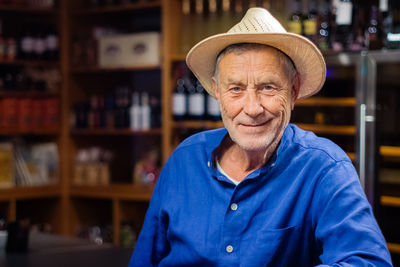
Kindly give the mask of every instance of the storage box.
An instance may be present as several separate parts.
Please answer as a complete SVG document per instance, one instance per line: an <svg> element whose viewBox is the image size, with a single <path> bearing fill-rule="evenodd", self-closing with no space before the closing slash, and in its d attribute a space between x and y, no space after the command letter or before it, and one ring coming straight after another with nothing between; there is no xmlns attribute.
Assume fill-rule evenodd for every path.
<svg viewBox="0 0 400 267"><path fill-rule="evenodd" d="M144 32L140 33L103 37L99 38L99 50L98 57L99 66L107 68L112 67L132 67L146 65L160 65L160 33L156 32Z"/></svg>

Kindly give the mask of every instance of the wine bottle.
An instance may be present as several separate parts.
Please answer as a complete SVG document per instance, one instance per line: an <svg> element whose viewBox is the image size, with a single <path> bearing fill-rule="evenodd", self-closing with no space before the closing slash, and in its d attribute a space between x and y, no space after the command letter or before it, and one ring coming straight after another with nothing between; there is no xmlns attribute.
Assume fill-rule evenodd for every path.
<svg viewBox="0 0 400 267"><path fill-rule="evenodd" d="M193 26L191 17L190 0L183 0L182 3L181 27L180 38L180 53L185 54L188 52L193 44Z"/></svg>
<svg viewBox="0 0 400 267"><path fill-rule="evenodd" d="M141 109L140 113L141 119L141 127L139 127L143 130L149 130L151 127L151 109L149 103L149 96L147 92L143 92L141 95L141 104L140 109Z"/></svg>
<svg viewBox="0 0 400 267"><path fill-rule="evenodd" d="M382 22L381 27L382 27L383 43L383 47L385 48L389 48L388 34L392 31L393 27L393 18L389 8L389 0L380 0L379 3L379 9L381 13Z"/></svg>
<svg viewBox="0 0 400 267"><path fill-rule="evenodd" d="M382 43L381 36L380 27L378 24L378 7L376 6L372 6L371 9L370 15L369 24L366 30L365 37L366 45L368 49L373 50L381 49L383 45Z"/></svg>
<svg viewBox="0 0 400 267"><path fill-rule="evenodd" d="M294 10L290 15L288 21L288 31L292 33L300 34L300 36L303 32L302 25L302 20L303 16L300 9L300 1L298 0L294 0Z"/></svg>
<svg viewBox="0 0 400 267"><path fill-rule="evenodd" d="M308 11L303 22L304 36L308 38L315 43L317 43L317 5L315 0L308 0Z"/></svg>
<svg viewBox="0 0 400 267"><path fill-rule="evenodd" d="M30 26L27 26L20 40L20 50L18 56L23 59L31 59L33 58L34 46L34 41Z"/></svg>
<svg viewBox="0 0 400 267"><path fill-rule="evenodd" d="M43 59L45 54L46 45L45 38L44 38L42 30L39 28L38 27L35 36L34 34L33 41L33 48L34 58L37 59Z"/></svg>
<svg viewBox="0 0 400 267"><path fill-rule="evenodd" d="M58 40L58 36L55 31L52 27L49 27L45 37L45 47L46 45L45 54L45 58L48 60L54 61L58 59L59 47Z"/></svg>
<svg viewBox="0 0 400 267"><path fill-rule="evenodd" d="M205 91L203 87L199 81L196 81L196 87L192 86L194 85L189 85L189 114L190 118L196 120L200 120L204 119L205 113L205 96L204 91Z"/></svg>
<svg viewBox="0 0 400 267"><path fill-rule="evenodd" d="M207 116L210 120L217 121L221 120L221 113L220 109L219 104L216 98L208 94L207 95Z"/></svg>
<svg viewBox="0 0 400 267"><path fill-rule="evenodd" d="M187 96L185 87L185 83L183 79L179 79L177 82L177 86L175 91L172 97L172 113L174 120L178 121L183 120L186 118L187 114Z"/></svg>
<svg viewBox="0 0 400 267"><path fill-rule="evenodd" d="M139 130L141 127L141 116L140 111L141 111L139 99L139 94L138 92L134 92L132 95L132 102L131 106L129 110L130 118L130 129L135 130Z"/></svg>
<svg viewBox="0 0 400 267"><path fill-rule="evenodd" d="M329 0L321 0L319 1L318 10L318 19L317 26L318 24L317 37L317 44L319 48L323 51L327 50L331 47L330 42L330 30L331 32L330 23L330 7Z"/></svg>
<svg viewBox="0 0 400 267"><path fill-rule="evenodd" d="M351 0L340 0L336 2L336 10L335 23L336 25L334 33L334 40L332 46L334 51L340 51L348 49L350 47L352 38L352 20L353 4Z"/></svg>

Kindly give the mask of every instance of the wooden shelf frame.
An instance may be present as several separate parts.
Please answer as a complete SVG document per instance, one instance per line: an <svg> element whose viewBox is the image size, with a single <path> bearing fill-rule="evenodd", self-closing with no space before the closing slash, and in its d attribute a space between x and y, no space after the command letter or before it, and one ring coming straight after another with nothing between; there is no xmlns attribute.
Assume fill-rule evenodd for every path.
<svg viewBox="0 0 400 267"><path fill-rule="evenodd" d="M154 0L156 1L146 2L130 3L117 5L100 7L96 8L90 8L78 10L73 11L72 14L75 15L91 15L98 14L117 13L133 11L140 10L155 8L161 8L162 4L160 0Z"/></svg>
<svg viewBox="0 0 400 267"><path fill-rule="evenodd" d="M325 125L311 124L295 123L298 127L304 130L313 131L314 133L321 134L344 135L355 135L356 133L356 127L352 125Z"/></svg>
<svg viewBox="0 0 400 267"><path fill-rule="evenodd" d="M393 253L400 254L400 244L394 243L387 243L388 248L391 253Z"/></svg>
<svg viewBox="0 0 400 267"><path fill-rule="evenodd" d="M41 7L36 7L27 5L7 4L0 4L0 11L14 12L29 13L48 14L57 14L59 11L59 9L54 7L53 8Z"/></svg>
<svg viewBox="0 0 400 267"><path fill-rule="evenodd" d="M26 60L16 59L12 61L0 61L0 66L4 65L7 66L15 66L34 67L53 68L58 68L60 65L59 61L55 61L37 60Z"/></svg>
<svg viewBox="0 0 400 267"><path fill-rule="evenodd" d="M49 185L45 186L18 186L10 188L4 189L0 189L0 201L9 201L13 199L17 200L28 199L37 199L55 197L60 197L61 193L61 189L60 185Z"/></svg>
<svg viewBox="0 0 400 267"><path fill-rule="evenodd" d="M400 157L400 147L398 146L380 146L380 154L385 157Z"/></svg>
<svg viewBox="0 0 400 267"><path fill-rule="evenodd" d="M121 129L102 129L98 128L100 129L71 129L71 134L74 135L114 135L119 136L142 135L161 135L161 128L155 128L147 130L141 130Z"/></svg>
<svg viewBox="0 0 400 267"><path fill-rule="evenodd" d="M123 72L138 71L159 70L161 69L160 65L148 64L150 65L140 65L128 67L112 67L106 68L98 66L72 66L71 69L71 73L78 74L93 73L97 73L118 72Z"/></svg>
<svg viewBox="0 0 400 267"><path fill-rule="evenodd" d="M391 196L387 196L383 195L382 197L381 195L380 201L381 205L385 206L398 207L400 208L400 197Z"/></svg>
<svg viewBox="0 0 400 267"><path fill-rule="evenodd" d="M310 98L304 99L297 102L296 102L295 106L325 106L344 107L355 107L356 103L356 98L352 97L335 98L325 97L312 97Z"/></svg>
<svg viewBox="0 0 400 267"><path fill-rule="evenodd" d="M31 98L29 99L36 98L40 98L59 97L59 93L43 92L36 91L30 90L13 91L9 90L0 90L0 98Z"/></svg>
<svg viewBox="0 0 400 267"><path fill-rule="evenodd" d="M149 186L129 184L112 184L108 186L71 186L71 196L76 197L90 198L109 199L113 199L135 201L150 201L154 187L149 185Z"/></svg>
<svg viewBox="0 0 400 267"><path fill-rule="evenodd" d="M225 127L222 121L212 121L204 120L198 121L192 120L188 120L186 121L175 121L173 122L173 126L174 128L178 128L185 129L185 128L190 129L212 129Z"/></svg>
<svg viewBox="0 0 400 267"><path fill-rule="evenodd" d="M25 129L19 128L0 128L0 135L45 135L49 136L54 135L59 135L61 130L60 127L55 127L49 128L43 127L45 128L29 128Z"/></svg>

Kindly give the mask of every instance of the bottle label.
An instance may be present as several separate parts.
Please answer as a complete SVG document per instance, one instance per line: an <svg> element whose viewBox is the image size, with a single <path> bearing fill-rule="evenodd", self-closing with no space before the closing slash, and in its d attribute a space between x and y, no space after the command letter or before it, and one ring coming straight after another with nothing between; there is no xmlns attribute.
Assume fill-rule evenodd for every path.
<svg viewBox="0 0 400 267"><path fill-rule="evenodd" d="M34 52L35 50L36 54L40 54L38 55L42 54L45 51L46 47L46 45L44 39L40 38L36 38L35 42L34 43Z"/></svg>
<svg viewBox="0 0 400 267"><path fill-rule="evenodd" d="M300 21L289 21L288 24L288 31L292 33L301 34L302 34L302 26Z"/></svg>
<svg viewBox="0 0 400 267"><path fill-rule="evenodd" d="M21 43L21 45L22 51L26 53L32 52L33 50L34 41L33 38L29 37L24 37Z"/></svg>
<svg viewBox="0 0 400 267"><path fill-rule="evenodd" d="M220 111L219 105L217 100L213 97L212 96L208 96L207 103L207 111L208 115L215 116L219 116L221 114Z"/></svg>
<svg viewBox="0 0 400 267"><path fill-rule="evenodd" d="M199 93L194 93L196 94L191 94L189 97L189 114L195 116L200 116L204 115L204 95Z"/></svg>
<svg viewBox="0 0 400 267"><path fill-rule="evenodd" d="M58 39L56 35L48 35L46 39L46 46L48 50L53 50L51 51L57 50L58 46Z"/></svg>
<svg viewBox="0 0 400 267"><path fill-rule="evenodd" d="M317 27L316 20L311 20L309 19L304 21L304 33L307 35L315 35L317 31Z"/></svg>
<svg viewBox="0 0 400 267"><path fill-rule="evenodd" d="M186 113L186 98L185 94L181 93L175 93L173 96L173 100L172 109L173 115L184 116Z"/></svg>
<svg viewBox="0 0 400 267"><path fill-rule="evenodd" d="M388 0L380 0L379 3L379 10L382 12L387 12L389 9L388 4Z"/></svg>
<svg viewBox="0 0 400 267"><path fill-rule="evenodd" d="M352 10L353 6L351 2L343 2L341 1L337 3L336 20L336 24L339 25L351 25L352 21Z"/></svg>

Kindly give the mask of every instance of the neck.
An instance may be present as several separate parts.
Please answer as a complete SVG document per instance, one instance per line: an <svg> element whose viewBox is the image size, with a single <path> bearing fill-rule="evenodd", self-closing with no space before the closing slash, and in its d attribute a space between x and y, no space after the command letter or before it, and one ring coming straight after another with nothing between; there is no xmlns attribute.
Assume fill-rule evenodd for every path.
<svg viewBox="0 0 400 267"><path fill-rule="evenodd" d="M271 146L265 149L257 150L246 150L242 148L232 141L228 135L225 140L221 144L220 150L218 154L218 160L222 168L228 175L236 180L240 181L244 179L247 175L256 170L260 168L268 161L275 150L277 146L277 143L271 144Z"/></svg>

